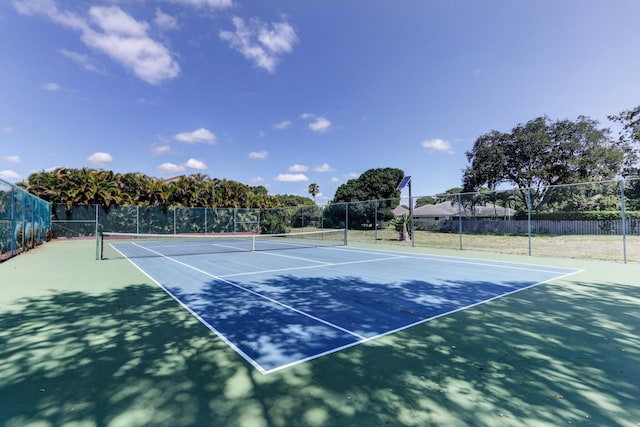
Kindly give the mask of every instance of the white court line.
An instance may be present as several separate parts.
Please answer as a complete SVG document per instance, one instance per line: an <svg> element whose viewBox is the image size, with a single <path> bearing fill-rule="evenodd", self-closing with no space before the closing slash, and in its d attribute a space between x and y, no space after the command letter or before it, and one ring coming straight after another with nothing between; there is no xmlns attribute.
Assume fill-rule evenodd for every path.
<svg viewBox="0 0 640 427"><path fill-rule="evenodd" d="M537 283L502 294L462 307L405 325L398 328L368 337L353 333L342 328L337 328L357 337L357 341L303 358L271 369L264 368L240 349L223 334L203 319L146 272L125 256L139 270L157 284L184 308L192 314L260 372L266 375L278 371L330 354L367 342L398 332L429 321L477 306L548 282L561 279L585 271L580 269L572 269L564 267L557 268L572 271L568 272L546 270L533 268L536 265L505 261L495 261L503 265L470 261L466 258L412 254L398 251L391 251L342 248L330 247L324 247L320 249L339 250L371 254L389 254L394 256L368 260L329 264L337 265L390 260L400 258L408 258L485 266L510 269L551 273L559 275ZM142 247L144 249L157 254L165 258L246 291L271 301L281 306L289 308L289 306L221 278L230 276L216 276L174 259L158 253L150 249ZM317 265L304 267L263 271L266 272L283 271L306 268L320 268L327 267L327 265ZM240 273L237 275L257 274L261 272ZM306 315L301 311L290 307L293 311ZM320 322L331 325L331 323L318 318ZM315 316L309 315L310 318L317 319ZM519 266L532 266L530 268Z"/></svg>
<svg viewBox="0 0 640 427"><path fill-rule="evenodd" d="M555 268L550 266L530 264L508 261L496 261L482 260L474 261L470 258L466 258L449 256L425 255L401 252L397 251L390 251L371 249L359 249L332 247L322 247L322 249L351 252L364 253L370 253L403 254L406 258L423 260L438 261L449 263L455 263L498 268L514 270L531 271L549 273L563 273L563 271L545 269L545 267ZM564 271L569 270L574 271L574 268L562 267L556 267Z"/></svg>
<svg viewBox="0 0 640 427"><path fill-rule="evenodd" d="M252 275L267 273L283 272L299 270L324 268L328 267L348 265L365 263L376 262L398 259L409 258L405 256L396 256L394 257L389 257L365 260L343 262L341 263L328 263L326 262L321 265L316 265L296 267L290 267L286 268L274 269L255 271L222 275L217 277L223 278ZM304 258L300 258L301 260L305 260ZM288 257L291 258L297 258L295 257Z"/></svg>
<svg viewBox="0 0 640 427"><path fill-rule="evenodd" d="M147 272L135 263L132 259L127 257L124 253L114 246L111 247L118 252L126 259L137 269L146 276L163 290L175 301L209 329L226 344L259 371L263 374L267 374L270 372L264 369L259 363L254 360L225 336L222 332L218 331L217 329L189 307L158 281Z"/></svg>
<svg viewBox="0 0 640 427"><path fill-rule="evenodd" d="M201 247L208 248L212 246L216 247L232 249L239 252L251 252L251 249L231 245L227 245L219 243L205 242L193 242L178 244L167 245L165 242L153 242L150 246L149 243L145 244L134 242L129 242L146 250L152 250L151 247L157 247L161 249L170 248L194 248Z"/></svg>
<svg viewBox="0 0 640 427"><path fill-rule="evenodd" d="M253 251L255 252L264 255L276 256L293 259L316 263L321 264L331 264L326 262L312 259L294 256L286 255L278 253L263 251Z"/></svg>
<svg viewBox="0 0 640 427"><path fill-rule="evenodd" d="M385 336L393 334L418 325L465 310L511 295L554 280L558 280L578 273L584 270L578 270L558 276L521 288L480 301L446 312L442 313L402 326L398 328L365 338L359 341L351 343L320 353L298 360L289 363L272 369L266 370L262 373L268 374L330 354L361 344L378 339Z"/></svg>
<svg viewBox="0 0 640 427"><path fill-rule="evenodd" d="M163 258L171 261L191 269L205 275L230 285L236 288L252 294L287 309L311 319L348 334L360 339L365 339L365 337L355 332L349 330L333 323L291 306L272 298L237 284L198 268L160 253L151 249L141 246L136 243L131 243L145 250L149 251L158 255Z"/></svg>

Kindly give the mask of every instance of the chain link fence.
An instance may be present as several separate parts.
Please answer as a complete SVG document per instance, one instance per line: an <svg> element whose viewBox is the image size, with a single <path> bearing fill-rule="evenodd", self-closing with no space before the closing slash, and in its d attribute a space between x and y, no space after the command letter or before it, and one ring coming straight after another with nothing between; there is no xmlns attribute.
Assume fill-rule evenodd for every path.
<svg viewBox="0 0 640 427"><path fill-rule="evenodd" d="M47 240L50 227L50 204L14 185L0 179L0 262L33 248L43 243Z"/></svg>
<svg viewBox="0 0 640 427"><path fill-rule="evenodd" d="M153 234L274 233L309 231L324 229L348 229L348 242L382 243L397 245L529 255L640 262L640 180L635 179L560 186L449 194L346 203L333 203L323 207L312 205L271 209L233 208L202 208L135 206L113 206L108 209L98 206L77 206L55 205L52 210L52 226L56 237L94 237L103 232L121 232ZM413 204L413 218L408 214ZM410 232L403 234L403 227Z"/></svg>

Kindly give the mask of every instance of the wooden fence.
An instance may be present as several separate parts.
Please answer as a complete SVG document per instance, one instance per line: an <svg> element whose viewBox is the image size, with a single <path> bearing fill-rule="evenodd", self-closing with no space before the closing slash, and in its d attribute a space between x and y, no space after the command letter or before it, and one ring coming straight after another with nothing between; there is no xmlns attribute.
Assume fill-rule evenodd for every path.
<svg viewBox="0 0 640 427"><path fill-rule="evenodd" d="M464 233L528 234L528 220L471 219L465 219L461 221L455 220L430 221L416 220L417 228L430 231L449 232L460 232L460 224ZM563 235L623 235L623 220L531 220L531 233L536 234ZM625 221L626 229L624 235L640 235L640 219L630 219Z"/></svg>

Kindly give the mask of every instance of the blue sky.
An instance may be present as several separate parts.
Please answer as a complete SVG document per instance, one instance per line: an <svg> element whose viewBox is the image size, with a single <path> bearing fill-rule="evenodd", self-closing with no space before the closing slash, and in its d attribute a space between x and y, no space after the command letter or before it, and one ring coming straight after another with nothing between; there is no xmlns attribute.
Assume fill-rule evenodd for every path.
<svg viewBox="0 0 640 427"><path fill-rule="evenodd" d="M330 200L339 185L372 167L398 167L413 177L413 195L432 195L460 185L465 156L477 137L493 129L504 131L544 114L553 119L574 119L584 114L611 128L607 116L640 105L640 1L634 0L472 0L338 1L316 0L9 0L0 3L0 178L14 182L26 179L31 173L60 166L101 168L121 172L141 172L158 178L197 173L268 187L269 193L306 195L309 183L320 185L319 204Z"/></svg>

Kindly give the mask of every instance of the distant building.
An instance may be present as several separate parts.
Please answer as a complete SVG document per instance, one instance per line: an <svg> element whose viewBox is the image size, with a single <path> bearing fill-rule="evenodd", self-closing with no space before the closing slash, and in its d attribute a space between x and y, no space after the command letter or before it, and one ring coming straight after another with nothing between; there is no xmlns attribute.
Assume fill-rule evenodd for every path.
<svg viewBox="0 0 640 427"><path fill-rule="evenodd" d="M435 226L442 225L446 222L456 220L460 218L465 219L497 219L508 220L513 218L517 212L513 209L499 206L489 203L479 204L472 206L461 205L457 202L446 201L433 205L424 205L413 210L413 217L417 221L420 228L431 229ZM409 210L399 205L394 211L394 215L398 216L409 212Z"/></svg>
<svg viewBox="0 0 640 427"><path fill-rule="evenodd" d="M392 210L393 215L396 217L401 216L405 214L409 214L410 210L406 207L400 205L398 206Z"/></svg>
<svg viewBox="0 0 640 427"><path fill-rule="evenodd" d="M461 216L464 218L489 219L509 219L515 215L516 211L512 209L499 206L489 203L479 204L471 206L460 205L458 202L445 201L434 205L424 205L413 210L414 218L419 218L436 220L448 220Z"/></svg>

